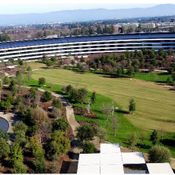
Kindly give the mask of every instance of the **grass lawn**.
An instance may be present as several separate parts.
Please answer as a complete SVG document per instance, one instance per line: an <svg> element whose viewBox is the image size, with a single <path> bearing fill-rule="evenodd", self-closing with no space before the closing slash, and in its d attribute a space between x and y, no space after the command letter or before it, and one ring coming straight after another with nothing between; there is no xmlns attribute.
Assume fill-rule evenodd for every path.
<svg viewBox="0 0 175 175"><path fill-rule="evenodd" d="M139 150L144 151L142 152L147 152L152 145L152 144L149 140L151 132L150 130L147 130L143 128L139 128L133 125L129 120L133 116L125 116L121 113L115 113L115 117L117 118L117 129L116 136L114 136L114 131L112 128L112 124L111 119L107 122L106 116L101 111L103 105L106 104L112 104L113 100L110 98L103 95L97 94L95 104L93 104L91 110L96 113L97 117L96 119L84 118L86 117L76 115L76 120L80 122L81 121L85 121L91 123L95 123L102 128L106 129L106 140L107 140L114 143L119 143L124 146L128 146L128 142L127 144L128 138L132 135L130 134L136 133L137 136L143 138L139 140L139 143L145 144L142 147L138 146ZM175 142L174 133L163 132L164 144L170 148L173 157L175 157L175 150L174 146L173 146ZM61 91L61 87L59 84L55 84L47 83L47 85L43 87L44 89L60 93ZM31 81L26 81L25 84L29 86L34 86L38 87L38 81L36 80L29 80Z"/></svg>
<svg viewBox="0 0 175 175"><path fill-rule="evenodd" d="M154 72L146 73L138 72L140 73L136 73L134 77L137 79L148 81L150 81L160 83L166 83L167 78L172 76L169 74L162 73L158 73Z"/></svg>
<svg viewBox="0 0 175 175"><path fill-rule="evenodd" d="M174 118L175 110L175 105L174 101L175 97L175 92L169 90L162 86L156 84L152 82L144 81L136 79L120 78L110 78L104 77L100 75L89 73L82 74L67 70L59 69L41 69L33 72L32 77L37 80L40 77L45 77L47 82L54 84L65 85L71 84L76 87L82 87L86 88L90 91L95 91L99 94L101 94L110 98L116 102L116 103L121 105L124 109L128 109L128 103L131 98L134 98L136 102L137 108L136 112L132 115L127 117L127 118L135 127L147 130L154 129L161 130L167 132L174 132L175 128L175 116ZM32 63L32 67L33 64L38 68L43 67L41 63Z"/></svg>

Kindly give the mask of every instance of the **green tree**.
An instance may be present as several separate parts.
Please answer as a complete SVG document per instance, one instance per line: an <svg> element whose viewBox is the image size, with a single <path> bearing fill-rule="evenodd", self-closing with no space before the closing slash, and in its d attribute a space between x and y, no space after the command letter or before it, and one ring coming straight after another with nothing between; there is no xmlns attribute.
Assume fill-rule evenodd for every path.
<svg viewBox="0 0 175 175"><path fill-rule="evenodd" d="M91 104L94 104L96 100L96 92L93 92L91 96Z"/></svg>
<svg viewBox="0 0 175 175"><path fill-rule="evenodd" d="M27 173L27 167L22 163L24 162L16 161L15 161L13 166L14 170L14 173L22 174Z"/></svg>
<svg viewBox="0 0 175 175"><path fill-rule="evenodd" d="M5 140L5 139L0 137L0 159L4 158L2 157L7 157L8 156L10 152L10 148L8 142L7 144L7 140Z"/></svg>
<svg viewBox="0 0 175 175"><path fill-rule="evenodd" d="M21 72L19 71L17 71L16 74L17 84L20 85L21 85L23 80L23 76Z"/></svg>
<svg viewBox="0 0 175 175"><path fill-rule="evenodd" d="M25 173L27 172L27 168L26 167L23 163L23 153L21 148L19 144L18 143L14 143L11 148L10 156L12 165L14 169L14 172L17 173Z"/></svg>
<svg viewBox="0 0 175 175"><path fill-rule="evenodd" d="M67 121L64 120L66 119L58 119L54 121L52 125L52 129L53 131L57 130L62 131L66 131L67 130L69 126Z"/></svg>
<svg viewBox="0 0 175 175"><path fill-rule="evenodd" d="M45 171L45 160L44 155L45 153L41 143L40 142L40 138L36 136L34 136L30 138L29 143L29 147L31 151L34 158L35 158L33 164L34 162L35 168L35 173L44 173Z"/></svg>
<svg viewBox="0 0 175 175"><path fill-rule="evenodd" d="M56 160L58 157L59 156L66 153L70 148L70 140L66 137L64 132L60 131L55 131L51 134L51 138L45 146L46 154L47 159L52 160Z"/></svg>
<svg viewBox="0 0 175 175"><path fill-rule="evenodd" d="M42 96L42 98L41 96L42 101L46 102L51 100L52 99L52 95L51 92L47 91L45 91Z"/></svg>
<svg viewBox="0 0 175 175"><path fill-rule="evenodd" d="M25 144L26 140L26 133L28 128L27 125L25 125L22 121L18 121L20 122L15 123L14 127L15 137L15 141L21 145Z"/></svg>
<svg viewBox="0 0 175 175"><path fill-rule="evenodd" d="M46 79L44 77L40 77L38 80L39 87L40 86L42 86L46 84Z"/></svg>
<svg viewBox="0 0 175 175"><path fill-rule="evenodd" d="M76 101L81 103L85 103L86 102L87 94L88 96L88 92L85 88L82 88L78 89L77 93L77 97Z"/></svg>
<svg viewBox="0 0 175 175"><path fill-rule="evenodd" d="M175 72L173 72L171 76L173 80L174 82L175 80Z"/></svg>
<svg viewBox="0 0 175 175"><path fill-rule="evenodd" d="M0 138L2 138L6 140L10 139L9 138L8 134L1 129L0 130Z"/></svg>
<svg viewBox="0 0 175 175"><path fill-rule="evenodd" d="M154 145L158 143L159 142L159 138L158 133L156 130L152 130L154 131L152 132L150 138L150 142L151 140Z"/></svg>
<svg viewBox="0 0 175 175"><path fill-rule="evenodd" d="M9 89L12 93L14 97L16 93L17 92L16 83L14 79L12 79L9 85Z"/></svg>
<svg viewBox="0 0 175 175"><path fill-rule="evenodd" d="M84 142L86 143L83 143L82 147L83 151L83 153L95 153L96 151L96 149L93 143L88 142Z"/></svg>
<svg viewBox="0 0 175 175"><path fill-rule="evenodd" d="M62 105L60 100L58 99L54 99L52 103L53 106L57 108L61 108Z"/></svg>
<svg viewBox="0 0 175 175"><path fill-rule="evenodd" d="M136 109L136 104L134 99L131 99L129 102L129 112L134 112Z"/></svg>
<svg viewBox="0 0 175 175"><path fill-rule="evenodd" d="M9 85L10 81L9 77L7 76L5 76L3 80L3 84L8 85Z"/></svg>
<svg viewBox="0 0 175 175"><path fill-rule="evenodd" d="M27 77L29 81L31 79L32 69L29 65L27 68Z"/></svg>
<svg viewBox="0 0 175 175"><path fill-rule="evenodd" d="M80 126L77 130L77 138L82 141L87 141L92 140L96 133L95 129L93 127L86 125L82 126Z"/></svg>
<svg viewBox="0 0 175 175"><path fill-rule="evenodd" d="M149 161L153 163L159 163L170 162L170 157L171 157L169 149L163 146L155 145L157 146L152 147L149 152Z"/></svg>
<svg viewBox="0 0 175 175"><path fill-rule="evenodd" d="M138 142L138 138L136 133L132 133L128 138L128 143L129 147L134 148L136 147L134 146L136 146Z"/></svg>

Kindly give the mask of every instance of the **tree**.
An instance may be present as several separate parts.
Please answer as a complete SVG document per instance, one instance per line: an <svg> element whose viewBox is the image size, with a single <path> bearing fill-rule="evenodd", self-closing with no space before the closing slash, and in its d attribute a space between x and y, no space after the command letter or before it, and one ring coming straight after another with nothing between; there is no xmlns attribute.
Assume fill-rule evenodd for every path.
<svg viewBox="0 0 175 175"><path fill-rule="evenodd" d="M130 66L127 71L127 74L131 77L134 75L135 71L134 72L134 67L132 66Z"/></svg>
<svg viewBox="0 0 175 175"><path fill-rule="evenodd" d="M15 161L13 166L14 170L14 173L22 174L27 173L27 167L22 163L24 162L16 161Z"/></svg>
<svg viewBox="0 0 175 175"><path fill-rule="evenodd" d="M163 146L155 145L157 146L152 147L149 152L149 161L152 163L159 163L170 162L170 157L171 157L169 149Z"/></svg>
<svg viewBox="0 0 175 175"><path fill-rule="evenodd" d="M37 137L39 136L34 136L30 138L29 143L29 147L31 151L34 158L35 158L33 164L34 162L35 168L35 173L44 173L45 171L45 160L44 155L45 153L43 147L42 149L42 145L39 140L41 140Z"/></svg>
<svg viewBox="0 0 175 175"><path fill-rule="evenodd" d="M96 151L96 149L93 143L87 142L86 142L82 145L83 153L95 153Z"/></svg>
<svg viewBox="0 0 175 175"><path fill-rule="evenodd" d="M61 108L62 105L60 100L58 99L54 99L52 103L52 107L53 106L57 108Z"/></svg>
<svg viewBox="0 0 175 175"><path fill-rule="evenodd" d="M41 136L40 140L42 143L42 138L48 137L47 136L50 131L51 131L51 127L50 122L49 122L47 113L41 108L39 107L37 107L33 109L32 112L32 118L34 122L36 127L37 127L36 132Z"/></svg>
<svg viewBox="0 0 175 175"><path fill-rule="evenodd" d="M159 139L158 132L155 130L154 129L150 137L150 142L151 140L154 145L158 143Z"/></svg>
<svg viewBox="0 0 175 175"><path fill-rule="evenodd" d="M10 154L12 166L13 166L15 174L16 173L25 173L27 172L27 168L26 167L23 163L23 155L22 150L19 144L15 142L12 146Z"/></svg>
<svg viewBox="0 0 175 175"><path fill-rule="evenodd" d="M9 77L7 76L5 76L3 80L3 84L8 85L9 85L10 81Z"/></svg>
<svg viewBox="0 0 175 175"><path fill-rule="evenodd" d="M18 85L21 85L22 83L22 78L23 80L22 73L19 71L16 72L16 77Z"/></svg>
<svg viewBox="0 0 175 175"><path fill-rule="evenodd" d="M43 102L46 102L51 100L52 99L52 95L51 92L47 91L45 91L42 96L41 98Z"/></svg>
<svg viewBox="0 0 175 175"><path fill-rule="evenodd" d="M41 86L45 85L46 81L44 77L40 77L38 80L39 87L40 86Z"/></svg>
<svg viewBox="0 0 175 175"><path fill-rule="evenodd" d="M56 160L61 154L65 154L70 148L70 140L66 137L64 132L60 131L54 131L51 135L51 139L49 140L45 146L46 154L47 159L52 160Z"/></svg>
<svg viewBox="0 0 175 175"><path fill-rule="evenodd" d="M96 100L96 92L93 92L91 96L91 104L94 104Z"/></svg>
<svg viewBox="0 0 175 175"><path fill-rule="evenodd" d="M16 83L14 79L12 79L9 85L9 90L12 92L13 96L15 95L17 91L16 84Z"/></svg>
<svg viewBox="0 0 175 175"><path fill-rule="evenodd" d="M173 80L174 82L175 80L175 72L173 72L171 76Z"/></svg>
<svg viewBox="0 0 175 175"><path fill-rule="evenodd" d="M78 89L78 90L77 94L78 92L77 101L81 103L85 103L86 102L87 94L88 96L88 92L85 88L82 88Z"/></svg>
<svg viewBox="0 0 175 175"><path fill-rule="evenodd" d="M80 126L77 130L77 138L82 141L87 141L92 140L96 133L95 129L90 126L86 125L82 126Z"/></svg>
<svg viewBox="0 0 175 175"><path fill-rule="evenodd" d="M60 131L64 131L65 132L68 128L69 127L68 122L63 119L58 119L54 121L52 125L52 131L59 130Z"/></svg>
<svg viewBox="0 0 175 175"><path fill-rule="evenodd" d="M4 158L2 157L7 157L8 156L10 152L10 148L8 142L7 144L7 140L5 140L5 139L0 137L0 159Z"/></svg>
<svg viewBox="0 0 175 175"><path fill-rule="evenodd" d="M173 78L171 77L167 77L166 83L169 85L173 85Z"/></svg>
<svg viewBox="0 0 175 175"><path fill-rule="evenodd" d="M6 140L6 142L9 138L8 134L1 129L0 130L0 138L2 138Z"/></svg>
<svg viewBox="0 0 175 175"><path fill-rule="evenodd" d="M136 109L136 104L134 100L135 99L131 99L129 102L129 112L134 112Z"/></svg>
<svg viewBox="0 0 175 175"><path fill-rule="evenodd" d="M31 79L32 69L29 65L27 68L27 75L29 81Z"/></svg>
<svg viewBox="0 0 175 175"><path fill-rule="evenodd" d="M15 123L14 127L15 137L15 141L21 145L23 145L26 141L26 133L28 128L27 125L25 125L22 121L18 121L20 122Z"/></svg>
<svg viewBox="0 0 175 175"><path fill-rule="evenodd" d="M99 127L97 130L97 136L99 137L100 141L100 143L104 141L105 141L106 137L106 129Z"/></svg>
<svg viewBox="0 0 175 175"><path fill-rule="evenodd" d="M133 148L137 145L138 139L137 135L135 134L137 133L132 133L128 138L128 145L132 148Z"/></svg>

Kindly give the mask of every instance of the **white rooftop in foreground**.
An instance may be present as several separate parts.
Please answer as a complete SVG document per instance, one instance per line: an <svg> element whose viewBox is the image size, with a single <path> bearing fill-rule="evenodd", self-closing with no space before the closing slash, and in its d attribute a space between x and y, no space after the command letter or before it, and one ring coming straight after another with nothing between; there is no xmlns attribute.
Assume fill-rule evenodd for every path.
<svg viewBox="0 0 175 175"><path fill-rule="evenodd" d="M121 152L119 144L109 144L103 143L101 144L100 145L100 153L120 153Z"/></svg>
<svg viewBox="0 0 175 175"><path fill-rule="evenodd" d="M100 154L94 154L96 153L92 154L80 154L79 157L79 165L100 165Z"/></svg>
<svg viewBox="0 0 175 175"><path fill-rule="evenodd" d="M145 163L145 159L144 158L143 153L139 152L130 152L128 153L122 153L123 164L144 164Z"/></svg>
<svg viewBox="0 0 175 175"><path fill-rule="evenodd" d="M137 152L127 152L122 153L118 144L101 144L100 149L100 153L86 154L80 154L79 156L79 160L77 174L98 174L121 175L127 173L125 168L128 168L128 165L137 167L138 166L144 168L143 170L137 169L136 170L139 174L143 172L148 172L148 174L157 175L174 174L169 163L146 163L144 157L143 153ZM134 172L132 169L131 173L134 173L135 169Z"/></svg>
<svg viewBox="0 0 175 175"><path fill-rule="evenodd" d="M116 153L104 154L100 153L100 161L101 165L112 165L123 164L122 159L121 153Z"/></svg>
<svg viewBox="0 0 175 175"><path fill-rule="evenodd" d="M172 169L171 168L170 164L168 163L147 163L147 167L149 172L149 174L174 174Z"/></svg>
<svg viewBox="0 0 175 175"><path fill-rule="evenodd" d="M100 166L98 165L78 165L77 175L78 174L100 174Z"/></svg>
<svg viewBox="0 0 175 175"><path fill-rule="evenodd" d="M109 175L107 174L112 175L119 175L124 174L123 164L122 166L122 164L119 164L115 165L107 165L101 166L101 170L100 168L101 172L101 174L102 174Z"/></svg>

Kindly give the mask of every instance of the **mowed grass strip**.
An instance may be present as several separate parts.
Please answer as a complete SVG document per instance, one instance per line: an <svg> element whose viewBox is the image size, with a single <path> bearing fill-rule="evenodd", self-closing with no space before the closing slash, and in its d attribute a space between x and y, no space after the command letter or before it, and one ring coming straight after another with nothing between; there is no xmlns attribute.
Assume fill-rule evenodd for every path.
<svg viewBox="0 0 175 175"><path fill-rule="evenodd" d="M129 108L128 107L128 103L131 98L135 99L137 107L137 111L133 114L128 116L127 117L131 123L137 127L144 129L155 129L164 131L169 132L174 132L175 128L175 92L171 91L160 85L150 82L135 79L119 78L107 78L100 75L89 73L80 74L69 70L59 69L42 69L33 72L32 77L37 80L40 77L45 77L48 82L54 84L66 85L70 84L76 87L82 87L86 88L90 91L95 91L98 93L109 97L119 104L125 109ZM38 65L38 68L44 66L42 65Z"/></svg>

